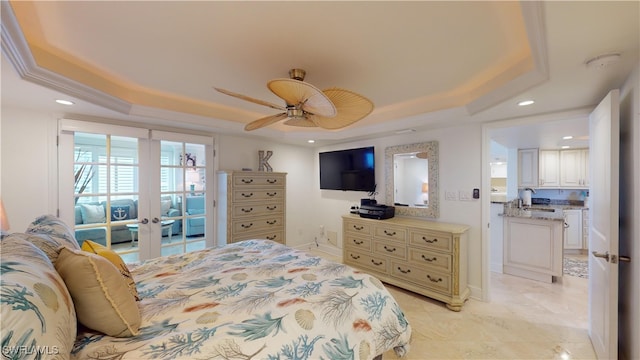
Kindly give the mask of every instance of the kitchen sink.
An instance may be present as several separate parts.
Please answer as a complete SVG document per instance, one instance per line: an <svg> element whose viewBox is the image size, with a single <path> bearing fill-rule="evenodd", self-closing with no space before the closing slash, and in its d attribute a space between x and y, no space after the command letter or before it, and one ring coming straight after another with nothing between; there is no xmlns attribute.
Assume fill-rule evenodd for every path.
<svg viewBox="0 0 640 360"><path fill-rule="evenodd" d="M522 208L526 211L532 211L549 212L554 212L557 210L553 208L543 207L524 207L526 208Z"/></svg>

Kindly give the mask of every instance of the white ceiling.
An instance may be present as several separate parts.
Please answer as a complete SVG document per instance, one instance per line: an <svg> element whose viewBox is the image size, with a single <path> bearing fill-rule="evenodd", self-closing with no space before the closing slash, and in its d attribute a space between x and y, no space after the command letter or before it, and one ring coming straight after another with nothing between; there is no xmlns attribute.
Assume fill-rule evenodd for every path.
<svg viewBox="0 0 640 360"><path fill-rule="evenodd" d="M73 2L47 2L2 2L2 106L28 107L66 116L136 121L208 131L242 133L244 124L277 111L214 92L213 85L274 103L282 102L265 87L268 80L288 76L287 71L295 66L307 70L306 81L322 89L335 86L358 92L372 100L377 107L370 116L339 132L277 125L250 133L290 142L318 139L318 144L384 135L405 128L424 129L431 127L518 118L561 111L593 107L610 89L619 87L639 60L639 2L433 2L287 1L227 2L211 1L189 2ZM510 144L549 144L566 132L585 133L585 122L570 118L565 124L497 131L494 138ZM600 70L584 66L587 59L612 52L621 53L620 61ZM52 103L53 98L70 97L77 103L71 110ZM528 107L517 107L516 101L533 98L537 103Z"/></svg>

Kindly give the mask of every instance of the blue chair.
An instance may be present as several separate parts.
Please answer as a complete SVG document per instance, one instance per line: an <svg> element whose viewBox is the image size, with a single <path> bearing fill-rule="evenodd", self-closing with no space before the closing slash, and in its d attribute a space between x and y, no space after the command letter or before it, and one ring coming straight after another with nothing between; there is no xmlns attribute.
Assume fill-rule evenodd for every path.
<svg viewBox="0 0 640 360"><path fill-rule="evenodd" d="M185 235L188 236L205 235L205 217L203 216L201 217L187 217L185 220ZM192 215L205 215L205 196L187 196L186 199L186 210L185 215L189 216Z"/></svg>

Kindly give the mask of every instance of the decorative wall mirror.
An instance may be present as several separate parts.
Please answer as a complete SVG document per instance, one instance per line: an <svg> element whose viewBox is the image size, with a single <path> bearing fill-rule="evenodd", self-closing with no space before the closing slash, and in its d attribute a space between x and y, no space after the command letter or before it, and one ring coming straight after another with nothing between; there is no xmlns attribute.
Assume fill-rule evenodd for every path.
<svg viewBox="0 0 640 360"><path fill-rule="evenodd" d="M386 205L395 205L395 213L399 215L434 218L439 218L438 179L439 175L438 164L438 141L427 142L387 147L385 151L385 165Z"/></svg>

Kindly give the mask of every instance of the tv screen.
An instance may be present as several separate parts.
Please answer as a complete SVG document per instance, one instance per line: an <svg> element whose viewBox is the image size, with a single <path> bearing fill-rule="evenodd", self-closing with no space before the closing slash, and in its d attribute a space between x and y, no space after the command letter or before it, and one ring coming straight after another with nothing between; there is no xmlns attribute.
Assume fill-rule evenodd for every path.
<svg viewBox="0 0 640 360"><path fill-rule="evenodd" d="M320 189L335 190L368 191L375 191L374 147L365 147L359 148L319 153L320 175Z"/></svg>

